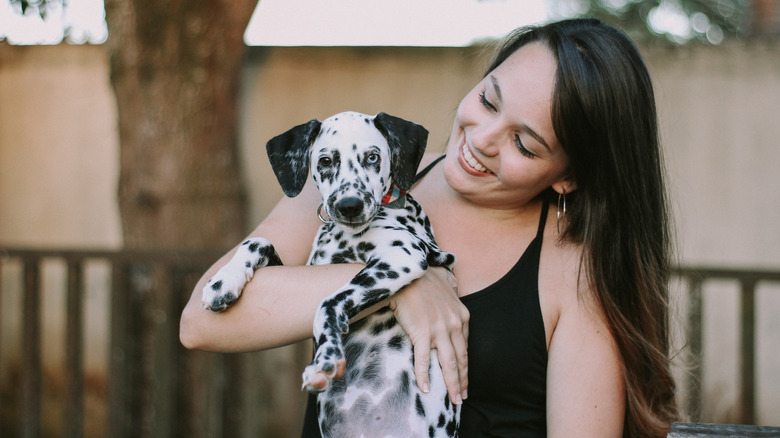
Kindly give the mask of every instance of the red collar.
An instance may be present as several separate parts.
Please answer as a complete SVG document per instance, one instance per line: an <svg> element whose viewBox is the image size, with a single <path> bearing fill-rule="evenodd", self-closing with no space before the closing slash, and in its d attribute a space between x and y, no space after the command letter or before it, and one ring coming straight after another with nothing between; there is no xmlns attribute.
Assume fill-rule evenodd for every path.
<svg viewBox="0 0 780 438"><path fill-rule="evenodd" d="M387 194L383 197L382 202L383 205L395 204L399 200L403 201L403 199L408 192L409 191L403 191L393 184ZM399 205L403 207L403 204Z"/></svg>

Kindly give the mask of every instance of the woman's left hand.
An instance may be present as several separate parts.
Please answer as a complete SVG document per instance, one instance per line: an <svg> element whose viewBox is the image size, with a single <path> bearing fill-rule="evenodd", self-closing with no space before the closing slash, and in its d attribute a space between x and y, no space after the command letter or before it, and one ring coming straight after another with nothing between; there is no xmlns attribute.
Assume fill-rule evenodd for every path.
<svg viewBox="0 0 780 438"><path fill-rule="evenodd" d="M392 297L389 304L399 322L410 338L414 347L415 373L418 386L426 393L429 388L430 351L435 348L441 366L445 384L452 402L459 405L467 396L468 378L468 361L467 346L469 313L458 297L456 279L450 271L441 267L430 267L425 275Z"/></svg>

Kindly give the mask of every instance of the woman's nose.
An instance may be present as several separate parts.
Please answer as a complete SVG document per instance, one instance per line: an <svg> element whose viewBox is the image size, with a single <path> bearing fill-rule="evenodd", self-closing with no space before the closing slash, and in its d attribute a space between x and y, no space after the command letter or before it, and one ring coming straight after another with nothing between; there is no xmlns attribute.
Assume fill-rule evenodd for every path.
<svg viewBox="0 0 780 438"><path fill-rule="evenodd" d="M499 151L500 145L501 131L497 122L485 120L481 123L472 129L471 138L471 146L486 156L495 156Z"/></svg>

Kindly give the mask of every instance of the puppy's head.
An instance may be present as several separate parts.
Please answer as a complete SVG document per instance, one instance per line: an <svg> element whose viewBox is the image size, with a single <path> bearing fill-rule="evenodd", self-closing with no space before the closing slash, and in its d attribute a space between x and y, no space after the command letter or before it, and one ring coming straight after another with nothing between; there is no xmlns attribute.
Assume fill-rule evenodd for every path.
<svg viewBox="0 0 780 438"><path fill-rule="evenodd" d="M322 197L325 213L340 226L349 232L358 233L367 226L379 210L383 196L390 190L393 184L403 191L409 189L424 151L428 132L422 126L382 113L373 116L352 112L345 112L333 116L321 122L314 120L298 126L268 142L267 149L273 170L286 195L292 197L297 196L303 188L309 168Z"/></svg>

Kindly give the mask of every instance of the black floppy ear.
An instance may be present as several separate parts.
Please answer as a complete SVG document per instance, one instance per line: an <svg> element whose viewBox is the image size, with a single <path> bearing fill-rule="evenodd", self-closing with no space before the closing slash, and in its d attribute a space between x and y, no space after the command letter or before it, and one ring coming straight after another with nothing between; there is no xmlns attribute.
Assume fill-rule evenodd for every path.
<svg viewBox="0 0 780 438"><path fill-rule="evenodd" d="M386 139L390 147L391 165L391 172L394 184L402 190L409 190L413 183L419 164L423 157L427 141L428 131L420 125L380 112L374 117L374 124Z"/></svg>
<svg viewBox="0 0 780 438"><path fill-rule="evenodd" d="M266 147L271 166L284 193L289 197L296 197L304 187L308 173L310 158L310 148L319 134L321 122L314 119L304 124L299 125L273 138L267 143Z"/></svg>

